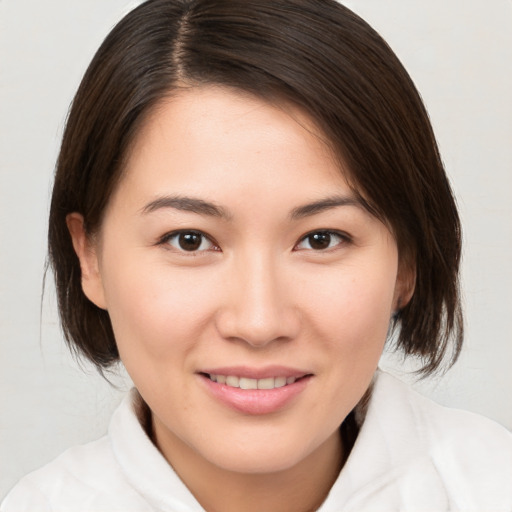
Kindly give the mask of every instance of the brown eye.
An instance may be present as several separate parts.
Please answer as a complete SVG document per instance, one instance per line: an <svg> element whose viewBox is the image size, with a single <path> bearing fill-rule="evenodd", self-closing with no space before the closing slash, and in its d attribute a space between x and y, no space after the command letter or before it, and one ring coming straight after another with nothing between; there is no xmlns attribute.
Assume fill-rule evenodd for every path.
<svg viewBox="0 0 512 512"><path fill-rule="evenodd" d="M309 250L320 251L333 248L348 241L348 237L342 235L334 232L326 231L316 231L318 232L313 232L307 235L297 244L296 248L300 250L308 249Z"/></svg>
<svg viewBox="0 0 512 512"><path fill-rule="evenodd" d="M165 237L163 241L177 250L183 252L199 252L208 250L214 248L214 244L203 233L195 231L183 231L181 232L177 232L166 237Z"/></svg>
<svg viewBox="0 0 512 512"><path fill-rule="evenodd" d="M326 232L320 233L315 233L307 237L310 245L312 249L319 250L325 249L329 247L331 243L331 234Z"/></svg>
<svg viewBox="0 0 512 512"><path fill-rule="evenodd" d="M195 251L199 249L201 245L202 241L202 235L195 233L181 233L178 238L178 243L181 249L188 251Z"/></svg>

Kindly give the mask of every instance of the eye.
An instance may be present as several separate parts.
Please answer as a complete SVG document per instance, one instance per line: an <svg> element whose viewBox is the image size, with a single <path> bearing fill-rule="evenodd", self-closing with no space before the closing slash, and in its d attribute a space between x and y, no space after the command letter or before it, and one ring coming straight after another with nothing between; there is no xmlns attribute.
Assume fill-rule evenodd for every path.
<svg viewBox="0 0 512 512"><path fill-rule="evenodd" d="M296 246L296 249L301 250L308 250L321 251L333 248L341 244L349 241L349 237L340 233L329 231L315 231L317 232L312 232L303 237Z"/></svg>
<svg viewBox="0 0 512 512"><path fill-rule="evenodd" d="M189 230L191 231L182 231L171 233L163 237L161 241L162 244L166 244L181 252L198 252L216 249L216 245L204 234L198 231Z"/></svg>

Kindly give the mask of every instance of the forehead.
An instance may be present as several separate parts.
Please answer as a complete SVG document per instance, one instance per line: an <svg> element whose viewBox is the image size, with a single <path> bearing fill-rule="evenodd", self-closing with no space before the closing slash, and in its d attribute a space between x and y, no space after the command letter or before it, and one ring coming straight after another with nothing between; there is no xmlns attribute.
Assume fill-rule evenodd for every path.
<svg viewBox="0 0 512 512"><path fill-rule="evenodd" d="M174 186L188 186L195 190L215 186L227 190L236 183L271 188L279 186L288 180L286 188L300 188L299 185L319 187L322 182L325 187L346 186L345 173L329 146L324 135L311 118L300 109L288 103L272 104L246 93L222 87L210 86L183 89L161 102L151 113L141 127L127 157L122 182L137 182L137 186L143 188L156 185L156 181Z"/></svg>

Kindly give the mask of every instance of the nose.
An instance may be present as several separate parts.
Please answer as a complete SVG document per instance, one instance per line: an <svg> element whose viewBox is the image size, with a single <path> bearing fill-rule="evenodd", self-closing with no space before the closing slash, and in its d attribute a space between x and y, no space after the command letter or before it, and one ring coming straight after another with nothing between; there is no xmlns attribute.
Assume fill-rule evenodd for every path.
<svg viewBox="0 0 512 512"><path fill-rule="evenodd" d="M233 340L242 340L254 347L263 347L272 342L290 340L297 336L300 326L298 309L294 306L293 294L290 288L291 284L275 262L270 257L255 256L238 261L234 264L235 270L229 276L224 299L217 318L217 328L223 338Z"/></svg>

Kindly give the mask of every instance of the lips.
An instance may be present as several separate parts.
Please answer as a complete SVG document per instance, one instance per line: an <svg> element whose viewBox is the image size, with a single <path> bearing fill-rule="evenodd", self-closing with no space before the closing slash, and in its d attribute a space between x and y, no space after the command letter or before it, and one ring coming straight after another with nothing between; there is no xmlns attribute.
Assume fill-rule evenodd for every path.
<svg viewBox="0 0 512 512"><path fill-rule="evenodd" d="M285 367L268 367L263 369L237 368L217 368L199 372L200 376L209 393L215 400L228 407L244 414L255 415L268 414L282 410L296 399L301 393L305 391L313 375L303 371Z"/></svg>

